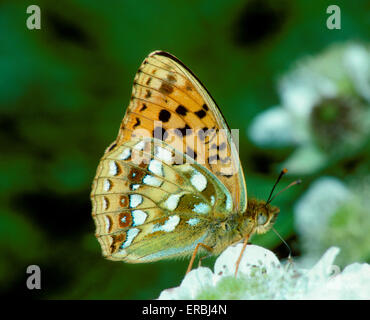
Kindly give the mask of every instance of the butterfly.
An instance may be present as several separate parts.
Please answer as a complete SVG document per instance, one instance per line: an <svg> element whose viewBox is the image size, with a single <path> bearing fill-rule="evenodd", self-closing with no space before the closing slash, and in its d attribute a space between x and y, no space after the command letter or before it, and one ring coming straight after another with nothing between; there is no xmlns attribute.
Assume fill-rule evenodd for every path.
<svg viewBox="0 0 370 320"><path fill-rule="evenodd" d="M225 120L211 95L194 74L179 60L167 52L155 51L146 57L135 76L131 99L116 139L106 150L98 166L91 193L92 214L96 227L96 236L101 246L103 256L111 260L118 260L130 263L146 263L168 258L192 256L187 271L191 270L197 252L219 255L227 246L240 241L245 241L237 263L235 275L250 236L255 233L263 233L271 228L279 212L277 207L270 205L272 191L267 201L247 198L247 188L237 149Z"/></svg>

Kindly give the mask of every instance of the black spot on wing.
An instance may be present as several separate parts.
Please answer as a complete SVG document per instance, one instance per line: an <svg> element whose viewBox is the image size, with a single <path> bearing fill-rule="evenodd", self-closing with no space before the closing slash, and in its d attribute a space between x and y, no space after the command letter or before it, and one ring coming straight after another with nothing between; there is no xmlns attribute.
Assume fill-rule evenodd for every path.
<svg viewBox="0 0 370 320"><path fill-rule="evenodd" d="M198 133L198 135L201 141L204 141L207 134L208 129L209 128L205 127L204 128L199 130Z"/></svg>
<svg viewBox="0 0 370 320"><path fill-rule="evenodd" d="M214 149L221 150L219 151L225 150L227 145L226 142L221 143L219 146L216 144L212 144L211 148Z"/></svg>
<svg viewBox="0 0 370 320"><path fill-rule="evenodd" d="M196 160L197 156L197 154L194 150L189 147L187 147L187 149L186 154L195 160Z"/></svg>
<svg viewBox="0 0 370 320"><path fill-rule="evenodd" d="M136 122L133 127L135 128L136 127L140 125L141 123L140 119L136 117Z"/></svg>
<svg viewBox="0 0 370 320"><path fill-rule="evenodd" d="M113 144L109 147L108 152L113 150L117 145L115 142L114 144Z"/></svg>
<svg viewBox="0 0 370 320"><path fill-rule="evenodd" d="M202 109L199 109L201 110L195 112L195 113L198 117L200 119L204 118L206 116L206 112Z"/></svg>
<svg viewBox="0 0 370 320"><path fill-rule="evenodd" d="M147 106L144 102L140 110L140 112L145 110L147 107Z"/></svg>
<svg viewBox="0 0 370 320"><path fill-rule="evenodd" d="M147 99L151 97L152 93L150 90L146 90L146 93L145 98Z"/></svg>
<svg viewBox="0 0 370 320"><path fill-rule="evenodd" d="M183 128L177 128L174 130L176 134L180 137L183 137L187 135L188 134L190 135L192 133L192 129L186 124Z"/></svg>
<svg viewBox="0 0 370 320"><path fill-rule="evenodd" d="M175 111L180 115L186 116L184 115L186 115L188 111L187 108L182 105L179 105L176 109Z"/></svg>
<svg viewBox="0 0 370 320"><path fill-rule="evenodd" d="M164 109L162 109L159 114L159 120L163 122L168 122L171 116L171 113L168 111Z"/></svg>
<svg viewBox="0 0 370 320"><path fill-rule="evenodd" d="M216 155L209 156L208 159L208 163L213 164L215 164L217 160L220 160L220 158L218 154L214 154Z"/></svg>

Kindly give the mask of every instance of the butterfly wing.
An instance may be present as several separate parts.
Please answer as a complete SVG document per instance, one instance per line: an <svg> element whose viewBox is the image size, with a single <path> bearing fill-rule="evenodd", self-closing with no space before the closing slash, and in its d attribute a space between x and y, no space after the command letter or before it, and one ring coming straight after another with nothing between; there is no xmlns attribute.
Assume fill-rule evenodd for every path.
<svg viewBox="0 0 370 320"><path fill-rule="evenodd" d="M145 262L158 260L163 258L191 254L197 243L201 242L213 248L218 244L218 251L222 248L217 231L227 216L236 212L242 212L246 209L247 195L244 178L236 148L226 123L213 99L193 73L174 57L164 52L154 52L145 59L135 77L131 101L121 125L117 138L106 151L98 167L91 194L97 236L105 256L109 259L131 262Z"/></svg>
<svg viewBox="0 0 370 320"><path fill-rule="evenodd" d="M157 51L150 54L141 65L135 77L130 104L121 125L117 139L107 151L134 137L140 136L155 137L161 139L176 149L182 151L189 156L195 159L197 163L204 166L216 176L232 195L233 199L233 210L239 212L245 212L247 204L247 191L243 173L237 149L232 139L228 126L216 104L206 89L191 71L175 57L165 52Z"/></svg>
<svg viewBox="0 0 370 320"><path fill-rule="evenodd" d="M226 214L231 214L232 202L230 193L220 181L209 170L195 162L192 158L178 151L161 140L150 138L145 139L134 139L125 142L106 153L101 160L93 184L91 197L93 206L93 217L97 226L96 235L101 245L104 257L113 260L122 260L128 262L146 262L158 260L166 257L181 256L191 254L197 243L202 242L214 247L217 239L212 229L212 223Z"/></svg>

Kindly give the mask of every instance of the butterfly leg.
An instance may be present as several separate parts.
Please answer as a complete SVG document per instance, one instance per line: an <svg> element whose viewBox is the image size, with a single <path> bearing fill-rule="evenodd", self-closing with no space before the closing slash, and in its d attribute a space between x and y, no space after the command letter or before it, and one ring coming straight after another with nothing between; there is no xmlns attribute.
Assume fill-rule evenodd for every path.
<svg viewBox="0 0 370 320"><path fill-rule="evenodd" d="M207 258L211 256L211 252L210 254L208 254L204 256L199 258L198 267L201 267L201 262L202 260Z"/></svg>
<svg viewBox="0 0 370 320"><path fill-rule="evenodd" d="M204 248L210 252L212 252L213 249L210 247L202 243L198 243L195 248L191 259L187 270L186 273L186 274L190 272L192 268L192 266L194 262L197 252L200 246L204 247Z"/></svg>
<svg viewBox="0 0 370 320"><path fill-rule="evenodd" d="M246 236L244 240L243 246L240 254L236 263L235 278L237 275L237 274L239 267L240 262L248 242L249 238L249 236Z"/></svg>

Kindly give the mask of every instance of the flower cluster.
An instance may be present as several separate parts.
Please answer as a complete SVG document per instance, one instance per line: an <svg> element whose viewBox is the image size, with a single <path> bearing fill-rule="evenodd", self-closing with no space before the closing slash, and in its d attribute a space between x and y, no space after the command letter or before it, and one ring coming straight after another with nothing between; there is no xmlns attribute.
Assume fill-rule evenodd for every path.
<svg viewBox="0 0 370 320"><path fill-rule="evenodd" d="M331 47L320 55L302 60L288 74L281 78L278 88L282 103L258 115L251 124L248 133L254 143L263 148L295 147L294 151L282 164L293 175L320 176L296 202L293 208L295 231L298 236L301 255L292 261L280 262L271 251L254 245L248 245L241 261L237 278L234 274L242 244L231 246L224 251L216 261L213 272L208 268L200 267L187 274L179 287L163 290L158 299L370 299L370 264L370 237L369 200L370 186L368 164L369 154L366 150L370 135L370 47L359 44L350 43ZM356 164L361 163L356 174L344 181L335 176L335 172L346 173L346 169L340 167L344 161L351 161Z"/></svg>
<svg viewBox="0 0 370 320"><path fill-rule="evenodd" d="M280 263L276 256L270 251L261 247L253 245L248 245L242 259L237 277L234 276L235 264L243 244L238 244L225 250L216 261L213 273L209 268L200 267L187 274L179 287L163 290L158 299L271 299L370 299L370 264L350 264L341 272L337 266L332 263L339 252L339 248L331 247L311 269L303 269L296 266L294 262Z"/></svg>
<svg viewBox="0 0 370 320"><path fill-rule="evenodd" d="M346 43L332 46L319 55L300 60L293 69L280 79L278 87L281 104L258 115L251 124L248 132L252 141L261 148L290 146L294 147L294 152L280 165L289 169L290 174L295 175L320 176L297 201L294 207L295 232L298 236L301 256L296 262L303 266L311 266L331 245L342 248L337 260L338 264L343 267L356 261L363 262L370 262L370 236L368 232L370 227L368 194L370 188L368 164L370 155L369 151L370 131L370 46L357 43Z"/></svg>
<svg viewBox="0 0 370 320"><path fill-rule="evenodd" d="M369 184L365 182L354 188L349 188L337 178L329 177L322 177L317 180L311 185L309 189L297 202L294 209L295 219L295 228L300 238L301 248L303 254L299 261L304 266L310 265L323 254L328 247L335 245L341 247L341 253L337 260L339 265L343 266L356 261L361 261L365 262L370 260L370 235L368 231L370 229L369 208L370 200L368 196L370 189Z"/></svg>
<svg viewBox="0 0 370 320"><path fill-rule="evenodd" d="M248 133L252 141L263 147L296 146L296 150L285 162L282 166L289 167L290 173L301 174L310 174L323 167L334 160L345 158L359 151L370 135L370 48L359 44L335 45L318 56L305 59L299 62L293 70L282 78L279 83L279 92L281 99L281 104L258 115L250 126Z"/></svg>

